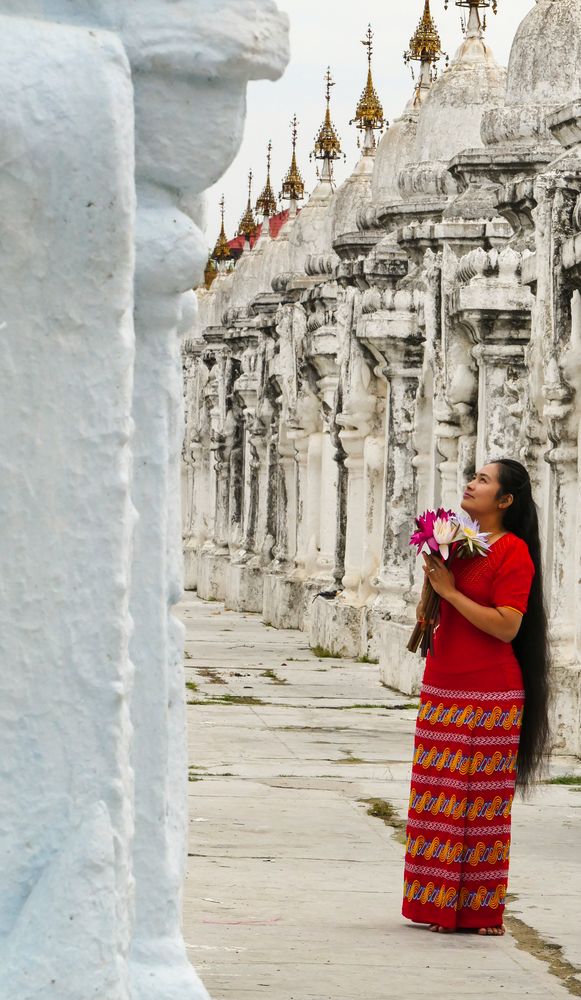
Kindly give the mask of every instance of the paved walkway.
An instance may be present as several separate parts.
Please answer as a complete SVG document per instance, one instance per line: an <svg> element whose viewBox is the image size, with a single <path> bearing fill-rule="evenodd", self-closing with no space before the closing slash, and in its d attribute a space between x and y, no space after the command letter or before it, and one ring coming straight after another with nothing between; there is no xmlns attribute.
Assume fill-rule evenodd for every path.
<svg viewBox="0 0 581 1000"><path fill-rule="evenodd" d="M462 997L543 1000L581 995L581 786L543 785L533 802L515 805L510 934L501 940L462 936L436 936L400 918L403 852L400 824L405 815L413 737L414 709L405 698L381 686L375 665L318 658L309 649L301 632L277 631L262 624L257 616L225 612L221 605L189 599L179 608L187 629L186 654L190 748L190 850L185 902L185 932L190 956L214 1000L410 1000ZM554 775L581 773L580 761L558 760ZM372 798L385 819L367 815Z"/></svg>

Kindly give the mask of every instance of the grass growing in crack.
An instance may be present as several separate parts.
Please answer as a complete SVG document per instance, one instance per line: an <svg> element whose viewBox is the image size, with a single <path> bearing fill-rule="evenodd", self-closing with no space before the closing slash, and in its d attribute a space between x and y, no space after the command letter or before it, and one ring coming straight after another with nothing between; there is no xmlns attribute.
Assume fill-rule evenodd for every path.
<svg viewBox="0 0 581 1000"><path fill-rule="evenodd" d="M191 681L187 681L185 685L186 689L190 691L195 692L198 690L198 686L195 682Z"/></svg>
<svg viewBox="0 0 581 1000"><path fill-rule="evenodd" d="M215 684L224 685L228 682L223 678L214 670L210 668L204 667L206 668L199 668L198 672L199 676L206 678L211 684Z"/></svg>
<svg viewBox="0 0 581 1000"><path fill-rule="evenodd" d="M189 700L188 705L199 705L203 706L222 705L226 704L231 705L263 705L268 704L261 699L250 696L241 696L227 694L220 696L214 696L203 699Z"/></svg>
<svg viewBox="0 0 581 1000"><path fill-rule="evenodd" d="M328 706L329 708L342 711L355 710L377 710L381 709L387 711L392 711L401 710L409 708L416 708L419 706L415 705L401 704L393 705L377 703L362 703L360 704L342 706Z"/></svg>
<svg viewBox="0 0 581 1000"><path fill-rule="evenodd" d="M364 664L377 665L379 664L379 660L375 658L372 658L366 655L358 657L356 661L357 663Z"/></svg>
<svg viewBox="0 0 581 1000"><path fill-rule="evenodd" d="M572 996L581 997L581 984L577 977L581 970L573 965L563 957L562 946L544 940L538 932L520 919L509 914L505 914L504 921L516 942L518 949L536 957L547 964L549 972L562 982L564 986Z"/></svg>
<svg viewBox="0 0 581 1000"><path fill-rule="evenodd" d="M205 771L208 769L198 766L194 765L190 765L188 769L188 778L189 782L197 782L202 780L203 775L196 773L200 771Z"/></svg>
<svg viewBox="0 0 581 1000"><path fill-rule="evenodd" d="M359 801L368 806L367 814L373 817L380 819L393 830L393 835L396 840L405 846L406 842L406 823L399 817L396 808L389 802L379 798L359 799Z"/></svg>
<svg viewBox="0 0 581 1000"><path fill-rule="evenodd" d="M550 785L573 786L581 786L581 776L569 775L565 775L565 776L553 778L546 781L543 783Z"/></svg>
<svg viewBox="0 0 581 1000"><path fill-rule="evenodd" d="M266 678L278 685L285 685L289 682L286 679L279 677L273 669L268 669L262 672L261 671L261 676Z"/></svg>
<svg viewBox="0 0 581 1000"><path fill-rule="evenodd" d="M328 658L333 659L337 658L334 653L324 647L320 646L316 646L311 649L314 656L320 659Z"/></svg>

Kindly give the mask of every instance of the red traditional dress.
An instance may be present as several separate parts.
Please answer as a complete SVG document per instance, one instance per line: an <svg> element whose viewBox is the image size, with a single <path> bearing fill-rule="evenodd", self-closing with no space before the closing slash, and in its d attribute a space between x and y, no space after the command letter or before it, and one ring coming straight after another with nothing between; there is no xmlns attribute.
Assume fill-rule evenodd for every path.
<svg viewBox="0 0 581 1000"><path fill-rule="evenodd" d="M403 915L414 922L436 924L450 929L496 927L502 924L508 879L512 804L515 790L517 753L524 706L523 676L512 646L477 629L446 601L442 599L440 623L434 635L434 655L428 654L416 731L407 834ZM458 591L485 607L509 607L525 615L535 569L526 542L509 532L492 545L489 555L455 559L451 565Z"/></svg>

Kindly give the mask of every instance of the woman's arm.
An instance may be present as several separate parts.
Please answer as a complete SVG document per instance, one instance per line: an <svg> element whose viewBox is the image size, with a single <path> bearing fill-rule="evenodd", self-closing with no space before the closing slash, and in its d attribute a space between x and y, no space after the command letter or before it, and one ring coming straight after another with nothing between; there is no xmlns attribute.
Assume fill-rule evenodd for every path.
<svg viewBox="0 0 581 1000"><path fill-rule="evenodd" d="M518 633L522 622L522 617L519 612L509 608L491 608L483 606L473 601L455 589L454 592L449 594L444 598L472 624L484 632L507 643L511 643Z"/></svg>
<svg viewBox="0 0 581 1000"><path fill-rule="evenodd" d="M465 596L456 589L454 576L439 557L432 556L424 556L424 570L434 590L472 624L484 632L508 644L512 642L518 633L522 622L522 617L517 611L507 607L493 608L483 606Z"/></svg>

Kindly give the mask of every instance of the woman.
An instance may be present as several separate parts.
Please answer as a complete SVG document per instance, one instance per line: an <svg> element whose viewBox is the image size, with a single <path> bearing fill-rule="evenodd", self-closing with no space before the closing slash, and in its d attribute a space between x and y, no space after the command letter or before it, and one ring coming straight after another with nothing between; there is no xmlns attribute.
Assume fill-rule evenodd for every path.
<svg viewBox="0 0 581 1000"><path fill-rule="evenodd" d="M548 741L548 690L549 658L547 621L544 604L538 520L528 473L519 462L503 459L484 466L467 486L461 507L489 534L490 554L458 559L448 568L438 556L424 556L426 578L441 597L440 623L434 634L434 652L427 657L416 732L408 827L403 915L414 922L428 924L433 932L476 931L485 935L502 935L509 866L511 809L516 785L526 791L539 773ZM421 618L425 589L417 613Z"/></svg>

